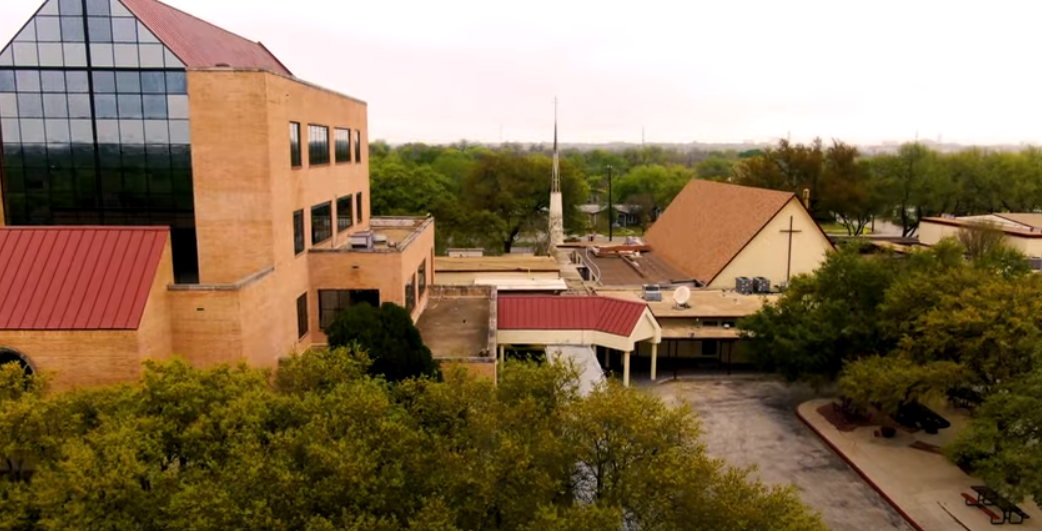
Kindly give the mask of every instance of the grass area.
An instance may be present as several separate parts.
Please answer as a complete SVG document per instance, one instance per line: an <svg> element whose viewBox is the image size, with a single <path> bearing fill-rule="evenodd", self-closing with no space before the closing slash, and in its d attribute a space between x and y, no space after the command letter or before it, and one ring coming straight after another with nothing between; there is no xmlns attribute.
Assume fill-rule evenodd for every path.
<svg viewBox="0 0 1042 531"><path fill-rule="evenodd" d="M820 226L825 233L834 234L838 234L847 235L847 229L842 223L834 222L832 223L819 223ZM869 226L865 226L863 234L867 235L871 233L871 230Z"/></svg>

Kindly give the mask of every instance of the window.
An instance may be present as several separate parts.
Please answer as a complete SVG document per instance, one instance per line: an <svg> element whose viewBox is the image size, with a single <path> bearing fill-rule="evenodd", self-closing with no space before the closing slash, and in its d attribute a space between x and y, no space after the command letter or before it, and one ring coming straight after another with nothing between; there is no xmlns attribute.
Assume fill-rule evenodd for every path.
<svg viewBox="0 0 1042 531"><path fill-rule="evenodd" d="M311 208L311 217L312 245L323 242L332 236L332 220L331 201Z"/></svg>
<svg viewBox="0 0 1042 531"><path fill-rule="evenodd" d="M379 307L380 303L379 290L319 290L320 329L327 329L334 321L339 312L356 304L367 303L374 307Z"/></svg>
<svg viewBox="0 0 1042 531"><path fill-rule="evenodd" d="M362 224L363 207L363 203L362 192L358 192L356 195L356 213L358 222Z"/></svg>
<svg viewBox="0 0 1042 531"><path fill-rule="evenodd" d="M329 131L328 127L316 125L309 125L309 165L317 165L328 164L330 160Z"/></svg>
<svg viewBox="0 0 1042 531"><path fill-rule="evenodd" d="M294 254L298 255L305 250L304 227L304 210L299 210L294 212L293 216L294 238Z"/></svg>
<svg viewBox="0 0 1042 531"><path fill-rule="evenodd" d="M337 231L340 232L350 228L353 224L353 197L349 195L337 199Z"/></svg>
<svg viewBox="0 0 1042 531"><path fill-rule="evenodd" d="M351 129L336 128L335 131L335 163L344 163L351 162Z"/></svg>
<svg viewBox="0 0 1042 531"><path fill-rule="evenodd" d="M302 338L308 334L307 296L307 293L303 293L297 300L297 316L298 338Z"/></svg>
<svg viewBox="0 0 1042 531"><path fill-rule="evenodd" d="M415 307L416 302L415 283L415 275L411 275L405 287L405 309L411 314Z"/></svg>
<svg viewBox="0 0 1042 531"><path fill-rule="evenodd" d="M355 162L361 162L361 131L356 129L355 134L355 146L354 144L355 152Z"/></svg>
<svg viewBox="0 0 1042 531"><path fill-rule="evenodd" d="M291 122L289 125L290 141L290 148L291 166L295 168L302 166L301 147L301 141L300 137L301 131L300 124L296 122Z"/></svg>
<svg viewBox="0 0 1042 531"><path fill-rule="evenodd" d="M418 279L419 296L421 300L425 293L427 285L426 270L426 266L427 262L425 258L419 267L417 275Z"/></svg>

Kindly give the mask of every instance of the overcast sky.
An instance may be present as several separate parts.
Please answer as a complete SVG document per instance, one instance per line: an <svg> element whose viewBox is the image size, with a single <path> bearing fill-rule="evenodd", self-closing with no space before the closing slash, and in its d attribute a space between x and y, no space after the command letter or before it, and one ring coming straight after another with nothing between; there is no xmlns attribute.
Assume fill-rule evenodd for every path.
<svg viewBox="0 0 1042 531"><path fill-rule="evenodd" d="M553 99L558 98L562 142L640 141L643 127L648 142L768 140L791 133L793 140L834 137L860 143L920 138L968 143L1042 143L1042 64L1042 31L1037 30L1042 3L1026 0L785 0L682 0L600 1L528 0L524 2L453 0L167 0L172 5L268 46L297 76L368 101L370 136L395 141L451 142L463 138L482 141L535 141L552 139ZM8 41L40 4L41 0L0 0L0 41Z"/></svg>

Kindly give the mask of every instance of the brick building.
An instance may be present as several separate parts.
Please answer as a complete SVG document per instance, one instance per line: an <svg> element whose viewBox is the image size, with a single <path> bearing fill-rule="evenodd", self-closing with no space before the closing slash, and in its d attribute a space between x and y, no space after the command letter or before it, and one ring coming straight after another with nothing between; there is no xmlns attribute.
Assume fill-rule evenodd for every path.
<svg viewBox="0 0 1042 531"><path fill-rule="evenodd" d="M141 358L159 356L165 349L200 365L243 359L260 366L271 366L289 352L326 342L322 329L338 310L359 301L399 303L418 317L427 302L427 287L433 280L434 222L429 218L371 218L369 211L367 104L298 79L264 47L155 0L48 0L0 54L0 180L3 196L0 212L7 244L0 246L0 357L20 359L35 370L55 373L57 386L98 383L133 375L78 370L96 352L125 357L133 374ZM114 323L124 328L99 328L106 305L86 300L82 327L72 329L56 314L67 273L101 252L88 234L114 226L125 227L124 238L143 238L160 227L165 248L149 281L159 286L134 303L144 305L140 319ZM98 347L116 333L155 334L150 322L167 320L165 335L145 350L115 340L107 347ZM108 268L130 267L147 259L132 248L130 266L113 256ZM80 240L85 254L66 257L58 246ZM39 270L34 261L48 257L70 267ZM25 225L61 227L57 232L26 233ZM33 268L33 276L17 276L22 268ZM115 295L88 291L100 300ZM81 341L87 332L95 332L93 342Z"/></svg>

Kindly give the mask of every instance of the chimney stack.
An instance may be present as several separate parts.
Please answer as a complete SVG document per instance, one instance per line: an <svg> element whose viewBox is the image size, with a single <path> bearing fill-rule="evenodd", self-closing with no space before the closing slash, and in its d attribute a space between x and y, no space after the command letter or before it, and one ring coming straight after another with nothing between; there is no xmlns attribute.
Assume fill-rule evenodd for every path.
<svg viewBox="0 0 1042 531"><path fill-rule="evenodd" d="M803 193L803 202L806 209L810 210L810 189L808 188L804 188Z"/></svg>

